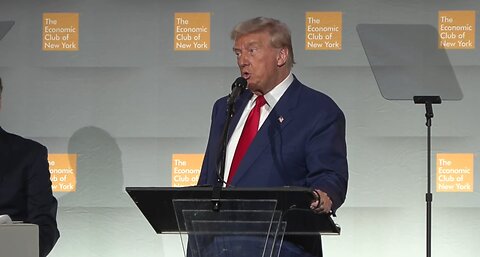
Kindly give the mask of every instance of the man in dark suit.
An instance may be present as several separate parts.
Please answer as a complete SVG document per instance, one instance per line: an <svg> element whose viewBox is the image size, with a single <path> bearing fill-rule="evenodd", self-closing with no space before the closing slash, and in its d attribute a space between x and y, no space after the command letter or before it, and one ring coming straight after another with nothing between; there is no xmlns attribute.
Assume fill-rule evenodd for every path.
<svg viewBox="0 0 480 257"><path fill-rule="evenodd" d="M36 142L7 132L0 127L0 215L9 215L12 220L36 224L39 226L39 256L46 256L52 249L59 237L56 220L57 206L57 201L52 194L51 184L47 154L47 149L42 145ZM0 78L0 107L1 105L1 95L3 88Z"/></svg>
<svg viewBox="0 0 480 257"><path fill-rule="evenodd" d="M274 19L259 17L238 24L232 32L231 37L234 42L233 48L241 75L248 83L248 90L240 95L235 104L236 111L229 128L226 155L225 174L222 179L228 186L249 187L298 186L312 188L316 196L310 207L315 213L333 213L344 201L346 196L348 176L345 135L345 116L331 98L302 84L291 72L294 62L290 31L284 23ZM207 148L198 185L215 185L218 181L218 161L223 128L226 122L227 96L218 100L213 107L212 120ZM287 238L280 256L322 256L320 237ZM257 126L254 132L246 132L251 125L251 117L257 117L253 126ZM259 114L253 114L256 108Z"/></svg>

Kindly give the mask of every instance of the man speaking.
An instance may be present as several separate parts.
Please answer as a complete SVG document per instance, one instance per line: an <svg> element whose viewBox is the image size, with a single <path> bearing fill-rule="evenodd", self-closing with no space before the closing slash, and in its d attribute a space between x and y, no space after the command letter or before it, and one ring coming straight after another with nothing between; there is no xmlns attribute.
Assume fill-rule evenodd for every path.
<svg viewBox="0 0 480 257"><path fill-rule="evenodd" d="M311 188L316 196L310 207L315 213L331 213L341 206L346 197L348 177L348 171L345 136L345 118L343 113L331 98L301 83L291 72L294 62L291 34L287 26L278 20L262 17L258 17L238 24L231 33L231 38L234 42L233 49L241 75L247 82L247 90L238 96L234 103L236 112L228 129L228 144L226 148L225 169L223 180L227 186L244 187L270 187L295 186ZM226 111L229 99L225 97L216 101L213 108L211 125L208 143L198 185L215 185L218 181L218 158L221 150L222 132L227 119ZM292 236L285 238L280 254L281 257L299 257L322 256L320 236Z"/></svg>

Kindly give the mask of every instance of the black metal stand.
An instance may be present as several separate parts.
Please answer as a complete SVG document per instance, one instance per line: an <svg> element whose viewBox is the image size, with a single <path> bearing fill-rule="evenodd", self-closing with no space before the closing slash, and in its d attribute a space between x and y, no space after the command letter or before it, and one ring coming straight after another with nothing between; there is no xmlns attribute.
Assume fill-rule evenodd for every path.
<svg viewBox="0 0 480 257"><path fill-rule="evenodd" d="M221 192L224 184L226 184L224 178L226 158L226 152L228 141L227 142L228 133L228 129L230 125L233 116L235 112L234 101L229 100L227 110L227 119L223 129L222 138L220 147L221 149L220 154L221 155L217 157L219 161L217 165L218 169L217 174L217 183L213 186L212 195L212 210L219 211L220 207Z"/></svg>
<svg viewBox="0 0 480 257"><path fill-rule="evenodd" d="M426 256L431 257L431 232L432 228L431 224L432 216L432 207L433 195L431 192L431 130L432 118L434 117L432 104L440 104L442 99L438 96L414 96L414 100L415 104L425 104L426 114L425 112L427 131L427 191L425 199L426 199Z"/></svg>
<svg viewBox="0 0 480 257"><path fill-rule="evenodd" d="M246 79L242 77L238 77L234 82L231 87L232 91L229 95L227 101L227 108L226 112L227 116L225 125L223 129L221 142L219 146L220 147L219 156L217 156L217 165L218 169L217 174L217 182L213 185L212 196L212 211L220 211L220 202L222 189L224 184L227 184L224 179L226 157L226 153L228 142L227 143L228 135L228 131L231 121L231 120L235 113L235 102L238 97L244 92L247 87L248 83Z"/></svg>

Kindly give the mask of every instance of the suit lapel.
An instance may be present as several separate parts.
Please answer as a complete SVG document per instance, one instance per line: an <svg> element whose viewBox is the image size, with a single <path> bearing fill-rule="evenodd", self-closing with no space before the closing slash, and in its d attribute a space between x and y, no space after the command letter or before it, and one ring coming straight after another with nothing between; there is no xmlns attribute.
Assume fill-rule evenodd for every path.
<svg viewBox="0 0 480 257"><path fill-rule="evenodd" d="M294 80L287 90L274 107L258 132L240 164L232 183L235 184L248 172L253 172L249 169L255 161L269 145L271 145L272 140L294 119L294 109L298 102L301 85L298 80L294 79Z"/></svg>

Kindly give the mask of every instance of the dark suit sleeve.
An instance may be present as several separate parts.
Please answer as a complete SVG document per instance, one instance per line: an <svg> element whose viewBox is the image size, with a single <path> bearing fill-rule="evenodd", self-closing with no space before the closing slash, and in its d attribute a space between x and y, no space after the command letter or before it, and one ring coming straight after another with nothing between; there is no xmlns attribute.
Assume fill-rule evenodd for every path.
<svg viewBox="0 0 480 257"><path fill-rule="evenodd" d="M59 237L59 232L57 228L56 218L57 208L57 200L53 197L52 193L49 169L48 166L47 149L43 146L33 148L35 149L32 157L33 161L30 167L28 167L26 184L27 206L27 215L26 222L36 224L39 226L39 236L40 256L46 256L52 249Z"/></svg>
<svg viewBox="0 0 480 257"><path fill-rule="evenodd" d="M210 131L207 145L199 179L197 185L207 185L213 181L209 181L209 177L213 176L208 172L216 172L216 165L215 161L217 158L217 152L216 150L218 147L216 138L220 136L216 134L215 125L216 127L215 121L218 119L217 112L220 99L214 105L212 110L211 121Z"/></svg>
<svg viewBox="0 0 480 257"><path fill-rule="evenodd" d="M333 106L330 110L315 126L315 130L311 136L306 147L306 155L307 168L309 172L306 182L314 188L319 189L327 193L333 203L332 209L336 211L345 200L347 191L348 173L347 157L345 135L345 118L341 110Z"/></svg>

